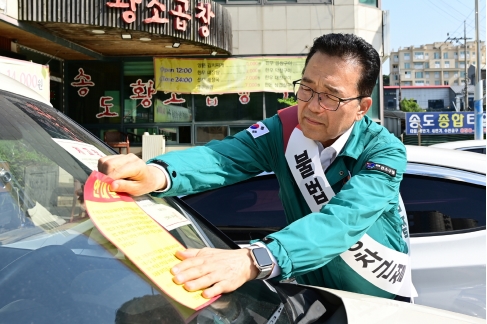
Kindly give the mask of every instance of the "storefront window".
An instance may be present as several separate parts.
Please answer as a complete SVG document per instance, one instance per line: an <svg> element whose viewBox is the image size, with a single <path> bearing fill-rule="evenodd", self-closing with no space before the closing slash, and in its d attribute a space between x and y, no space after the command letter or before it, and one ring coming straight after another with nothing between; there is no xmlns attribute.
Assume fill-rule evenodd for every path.
<svg viewBox="0 0 487 324"><path fill-rule="evenodd" d="M228 126L196 126L196 143L206 143L212 140L220 140L224 138L228 135Z"/></svg>
<svg viewBox="0 0 487 324"><path fill-rule="evenodd" d="M235 121L250 120L261 120L263 117L263 93L243 93L239 94L207 95L194 95L195 105L195 122L201 122Z"/></svg>
<svg viewBox="0 0 487 324"><path fill-rule="evenodd" d="M286 97L285 94L281 93L276 93L266 92L265 94L266 114L266 118L272 117L274 115L278 112L278 110L288 107L293 105L293 101L297 100L292 92L287 93ZM287 97L288 98L287 103L285 102L279 102L279 100L283 100Z"/></svg>
<svg viewBox="0 0 487 324"><path fill-rule="evenodd" d="M71 62L66 64L66 77L65 82L67 97L67 114L76 121L81 124L121 124L120 71L120 64L111 62L89 61L82 62Z"/></svg>

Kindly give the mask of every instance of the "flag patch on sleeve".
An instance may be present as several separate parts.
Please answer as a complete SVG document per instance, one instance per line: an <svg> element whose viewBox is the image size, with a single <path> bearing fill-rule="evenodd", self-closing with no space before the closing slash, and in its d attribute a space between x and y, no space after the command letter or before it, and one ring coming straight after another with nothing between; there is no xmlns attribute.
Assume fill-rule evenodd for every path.
<svg viewBox="0 0 487 324"><path fill-rule="evenodd" d="M383 164L381 164L373 162L367 162L365 167L369 170L376 170L387 174L391 176L391 177L395 177L396 175L396 170Z"/></svg>
<svg viewBox="0 0 487 324"><path fill-rule="evenodd" d="M269 133L269 130L261 121L250 126L247 130L254 138L256 138L268 133Z"/></svg>

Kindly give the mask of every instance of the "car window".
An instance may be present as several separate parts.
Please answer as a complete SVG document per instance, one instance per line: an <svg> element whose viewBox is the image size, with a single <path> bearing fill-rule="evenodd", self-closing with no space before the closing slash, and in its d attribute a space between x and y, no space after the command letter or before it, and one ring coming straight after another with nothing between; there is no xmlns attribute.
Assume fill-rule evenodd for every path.
<svg viewBox="0 0 487 324"><path fill-rule="evenodd" d="M478 147L474 148L464 148L460 149L460 150L472 152L476 153L485 154L486 154L486 149L485 147L481 148L483 147Z"/></svg>
<svg viewBox="0 0 487 324"><path fill-rule="evenodd" d="M269 319L280 306L279 297L260 281L252 281L198 313L188 314L160 290L127 258L95 228L84 207L83 186L100 155L113 154L104 144L53 108L29 99L0 91L0 323L169 323L214 323L215 318L224 324L238 318L241 323L252 323L252 318ZM171 230L171 234L187 248L202 248L208 246L223 248L234 247L208 224L172 198L153 198L145 196L158 204L164 204L171 213L178 213L191 221ZM286 317L282 316L279 323L287 323ZM69 153L74 146L77 154Z"/></svg>
<svg viewBox="0 0 487 324"><path fill-rule="evenodd" d="M408 217L411 234L441 233L479 228L486 225L486 216L485 212L486 204L486 196L485 185L474 184L467 182L451 179L434 177L422 175L406 174L401 184L401 193L405 206Z"/></svg>
<svg viewBox="0 0 487 324"><path fill-rule="evenodd" d="M279 197L279 186L274 174L259 176L237 184L199 194L182 197L182 199L236 242L240 244L244 244L253 239L260 239L286 226L286 221L283 207Z"/></svg>

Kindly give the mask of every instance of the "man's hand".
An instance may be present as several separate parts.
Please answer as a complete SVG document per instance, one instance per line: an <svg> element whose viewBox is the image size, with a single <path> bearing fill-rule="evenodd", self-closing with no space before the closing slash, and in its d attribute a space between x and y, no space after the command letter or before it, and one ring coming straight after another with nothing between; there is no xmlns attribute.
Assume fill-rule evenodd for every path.
<svg viewBox="0 0 487 324"><path fill-rule="evenodd" d="M194 291L204 289L202 297L209 298L225 293L232 292L241 286L246 282L256 278L258 274L258 270L255 265L248 249L232 250L225 250L209 248L202 249L188 249L184 251L177 251L176 256L183 261L172 268L171 271L174 276L173 281L177 284L184 284L184 288L189 291Z"/></svg>
<svg viewBox="0 0 487 324"><path fill-rule="evenodd" d="M157 190L165 189L166 185L166 178L163 172L156 167L148 166L144 161L133 154L128 154L126 155L114 155L101 158L98 162L98 170L115 180L111 185L111 190L118 192L125 192L131 195L138 196Z"/></svg>

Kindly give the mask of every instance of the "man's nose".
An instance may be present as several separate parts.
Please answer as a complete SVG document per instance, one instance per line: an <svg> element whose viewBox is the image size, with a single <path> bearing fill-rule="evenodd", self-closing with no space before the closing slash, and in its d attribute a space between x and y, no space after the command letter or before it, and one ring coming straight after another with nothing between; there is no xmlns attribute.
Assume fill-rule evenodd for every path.
<svg viewBox="0 0 487 324"><path fill-rule="evenodd" d="M315 93L308 103L308 108L312 111L316 113L320 113L323 109L320 105L319 100L319 94Z"/></svg>

